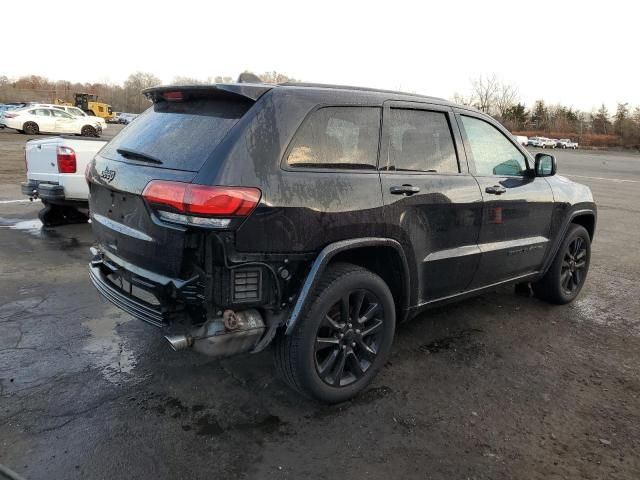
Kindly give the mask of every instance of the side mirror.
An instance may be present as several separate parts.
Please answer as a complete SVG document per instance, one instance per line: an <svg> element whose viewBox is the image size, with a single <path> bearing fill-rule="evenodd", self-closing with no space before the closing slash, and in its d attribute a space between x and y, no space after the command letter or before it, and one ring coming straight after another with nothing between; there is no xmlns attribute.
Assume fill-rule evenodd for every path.
<svg viewBox="0 0 640 480"><path fill-rule="evenodd" d="M552 155L544 153L537 153L535 157L535 176L540 177L546 177L555 175L557 171L557 165L556 158Z"/></svg>

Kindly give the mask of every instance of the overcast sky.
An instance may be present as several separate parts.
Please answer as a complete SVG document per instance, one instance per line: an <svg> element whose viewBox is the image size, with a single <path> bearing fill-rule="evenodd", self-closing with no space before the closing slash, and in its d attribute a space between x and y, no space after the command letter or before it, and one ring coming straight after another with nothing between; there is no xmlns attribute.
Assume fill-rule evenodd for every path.
<svg viewBox="0 0 640 480"><path fill-rule="evenodd" d="M397 0L359 2L319 0L311 1L182 1L98 0L2 2L2 46L0 50L0 74L14 77L30 74L43 75L55 80L121 82L133 71L149 71L168 83L177 75L204 79L218 75L237 76L242 70L261 72L275 70L305 81L357 85L401 90L449 98L456 92L468 93L471 78L494 73L519 89L521 100L530 105L537 97L587 110L603 102L613 109L618 100L640 105L640 4L632 0L502 2L492 0L470 1L408 2Z"/></svg>

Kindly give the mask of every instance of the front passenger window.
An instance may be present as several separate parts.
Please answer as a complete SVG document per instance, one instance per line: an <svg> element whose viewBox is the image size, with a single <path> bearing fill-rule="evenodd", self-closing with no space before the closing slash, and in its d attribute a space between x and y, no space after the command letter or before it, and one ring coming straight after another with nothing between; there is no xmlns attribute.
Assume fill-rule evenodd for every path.
<svg viewBox="0 0 640 480"><path fill-rule="evenodd" d="M463 115L462 122L471 148L477 175L484 176L520 176L525 174L527 167L524 155L497 129L487 122L476 118Z"/></svg>

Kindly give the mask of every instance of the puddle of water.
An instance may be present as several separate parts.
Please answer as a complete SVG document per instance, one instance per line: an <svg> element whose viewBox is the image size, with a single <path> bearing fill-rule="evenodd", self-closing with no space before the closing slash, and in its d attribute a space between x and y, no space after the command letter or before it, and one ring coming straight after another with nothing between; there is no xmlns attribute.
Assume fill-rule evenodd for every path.
<svg viewBox="0 0 640 480"><path fill-rule="evenodd" d="M90 354L93 362L100 370L105 379L112 383L119 383L126 379L127 374L131 373L137 363L134 353L125 344L124 340L118 333L116 329L117 326L130 320L113 319L109 318L100 318L86 321L81 324L90 331L90 337L82 350Z"/></svg>
<svg viewBox="0 0 640 480"><path fill-rule="evenodd" d="M28 220L20 221L10 226L11 229L16 230L25 231L31 234L40 234L42 230L42 222L36 219L34 220Z"/></svg>
<svg viewBox="0 0 640 480"><path fill-rule="evenodd" d="M0 218L0 228L8 228L14 230L24 231L28 233L33 235L40 236L44 233L42 222L38 219L16 219Z"/></svg>

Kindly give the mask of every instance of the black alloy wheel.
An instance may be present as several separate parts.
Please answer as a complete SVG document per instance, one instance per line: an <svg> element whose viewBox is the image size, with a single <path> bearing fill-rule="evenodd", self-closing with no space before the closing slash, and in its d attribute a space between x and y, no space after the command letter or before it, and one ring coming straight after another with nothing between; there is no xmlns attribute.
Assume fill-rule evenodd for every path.
<svg viewBox="0 0 640 480"><path fill-rule="evenodd" d="M572 223L552 263L543 277L532 285L533 290L538 298L556 304L565 304L574 300L584 285L589 268L591 253L591 238L584 226Z"/></svg>
<svg viewBox="0 0 640 480"><path fill-rule="evenodd" d="M316 335L314 355L316 370L320 378L329 385L339 387L350 385L362 377L374 362L379 350L384 318L384 313L381 307L380 301L372 292L361 289L357 289L344 294L342 298L331 307L321 322Z"/></svg>
<svg viewBox="0 0 640 480"><path fill-rule="evenodd" d="M581 287L586 277L587 257L587 246L582 237L577 237L571 241L565 250L565 253L561 268L561 274L560 276L561 286L567 295L573 295L577 289Z"/></svg>
<svg viewBox="0 0 640 480"><path fill-rule="evenodd" d="M307 305L291 332L284 332L276 338L275 363L282 379L295 390L309 397L327 403L338 403L352 398L366 388L376 375L384 366L390 354L394 336L396 308L393 296L386 282L377 274L360 266L341 262L337 262L328 266L310 295Z"/></svg>

